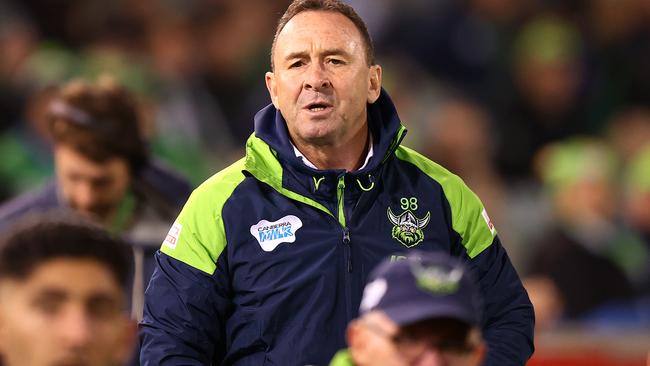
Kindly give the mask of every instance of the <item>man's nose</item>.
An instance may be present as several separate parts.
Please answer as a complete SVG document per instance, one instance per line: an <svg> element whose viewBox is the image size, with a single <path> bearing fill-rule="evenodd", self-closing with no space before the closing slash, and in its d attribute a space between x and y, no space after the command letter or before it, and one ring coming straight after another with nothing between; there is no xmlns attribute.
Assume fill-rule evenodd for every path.
<svg viewBox="0 0 650 366"><path fill-rule="evenodd" d="M64 345L67 349L74 349L78 350L83 349L89 344L92 338L91 320L84 310L79 308L75 308L68 310L64 318L60 323L60 330L59 332Z"/></svg>
<svg viewBox="0 0 650 366"><path fill-rule="evenodd" d="M83 210L88 209L94 206L97 200L97 195L96 191L92 185L88 183L83 183L75 187L75 191L74 193L76 206Z"/></svg>
<svg viewBox="0 0 650 366"><path fill-rule="evenodd" d="M308 90L318 91L324 89L329 88L331 85L329 78L321 63L319 62L314 62L310 64L304 83L304 88Z"/></svg>
<svg viewBox="0 0 650 366"><path fill-rule="evenodd" d="M433 348L428 348L418 357L416 362L411 365L415 366L453 366L448 364L439 349Z"/></svg>

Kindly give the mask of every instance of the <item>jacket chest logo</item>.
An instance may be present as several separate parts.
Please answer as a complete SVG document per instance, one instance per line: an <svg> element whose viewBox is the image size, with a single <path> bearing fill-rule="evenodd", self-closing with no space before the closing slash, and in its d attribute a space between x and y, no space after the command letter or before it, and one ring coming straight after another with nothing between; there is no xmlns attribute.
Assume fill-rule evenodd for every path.
<svg viewBox="0 0 650 366"><path fill-rule="evenodd" d="M250 227L250 234L257 240L261 247L266 252L272 252L280 243L293 243L296 239L296 233L302 226L302 221L297 217L293 215L289 215L279 219L279 220L272 222L263 219L256 224Z"/></svg>
<svg viewBox="0 0 650 366"><path fill-rule="evenodd" d="M388 207L387 212L388 219L394 225L391 232L393 238L408 248L414 247L425 239L423 230L428 224L430 220L430 212L427 212L425 216L420 219L413 212L418 209L417 198L413 197L410 198L401 198L400 201L403 212L398 215L394 214L390 207Z"/></svg>

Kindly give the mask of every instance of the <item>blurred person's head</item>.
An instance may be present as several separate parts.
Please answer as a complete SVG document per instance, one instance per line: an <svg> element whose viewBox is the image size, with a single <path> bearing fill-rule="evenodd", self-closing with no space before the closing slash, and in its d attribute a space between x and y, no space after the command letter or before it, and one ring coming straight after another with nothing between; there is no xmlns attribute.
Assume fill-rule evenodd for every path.
<svg viewBox="0 0 650 366"><path fill-rule="evenodd" d="M483 357L485 346L480 332L481 302L477 285L466 267L459 261L443 253L428 253L420 251L412 251L403 259L396 261L385 260L372 272L363 294L359 317L350 323L347 333L350 354L356 366L443 365L447 366L466 365L478 365Z"/></svg>
<svg viewBox="0 0 650 366"><path fill-rule="evenodd" d="M125 311L126 288L131 266L131 251L126 244L114 238L99 228L59 214L57 219L49 215L30 217L5 234L0 245L0 348L3 364L7 366L94 365L122 365L130 354L135 337L135 326L129 319Z"/></svg>
<svg viewBox="0 0 650 366"><path fill-rule="evenodd" d="M581 79L581 72L579 62L581 42L578 32L568 23L559 18L546 16L534 19L524 26L515 40L514 45L514 60L513 64L516 82L519 89L525 99L539 114L551 116L561 114L569 110L576 100Z"/></svg>
<svg viewBox="0 0 650 366"><path fill-rule="evenodd" d="M140 128L137 108L133 96L109 77L100 77L95 84L79 80L72 81L61 87L52 100L47 115L48 130L54 146L54 159L57 179L61 196L71 208L86 216L105 224L110 223L127 194L133 174L144 165L147 159L147 150Z"/></svg>
<svg viewBox="0 0 650 366"><path fill-rule="evenodd" d="M638 106L626 108L622 110L613 116L608 123L608 141L613 147L624 161L629 161L646 145L650 142L650 108Z"/></svg>
<svg viewBox="0 0 650 366"><path fill-rule="evenodd" d="M465 99L457 97L448 99L441 103L431 117L428 128L427 144L424 149L431 159L437 161L455 173L463 176L472 174L471 170L477 168L485 168L489 167L493 149L488 117L486 111L479 106Z"/></svg>
<svg viewBox="0 0 650 366"><path fill-rule="evenodd" d="M631 36L635 32L642 29L646 26L644 23L646 15L644 12L645 0L619 0L615 1L607 0L593 0L585 3L589 6L585 9L589 20L590 30L596 40L600 43L611 44L622 41Z"/></svg>
<svg viewBox="0 0 650 366"><path fill-rule="evenodd" d="M633 227L650 237L650 140L631 160L627 165L623 174L623 198L624 202L623 209L624 216Z"/></svg>
<svg viewBox="0 0 650 366"><path fill-rule="evenodd" d="M619 163L617 155L611 147L601 140L585 138L575 138L545 146L538 154L536 161L539 174L542 182L550 196L555 210L555 214L561 223L575 228L584 227L597 227L601 224L612 219L616 209L616 203L615 198Z"/></svg>

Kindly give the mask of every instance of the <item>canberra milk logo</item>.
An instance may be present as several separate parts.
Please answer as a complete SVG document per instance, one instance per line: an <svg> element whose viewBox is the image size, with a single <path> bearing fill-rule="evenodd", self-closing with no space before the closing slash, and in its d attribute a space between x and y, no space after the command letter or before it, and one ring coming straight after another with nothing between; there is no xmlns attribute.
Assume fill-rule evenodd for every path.
<svg viewBox="0 0 650 366"><path fill-rule="evenodd" d="M290 243L294 243L296 233L302 226L302 221L297 217L292 215L288 215L276 221L272 222L265 220L261 220L255 225L251 226L250 231L251 235L253 235L259 243L262 249L267 252L273 251L279 244L285 242Z"/></svg>

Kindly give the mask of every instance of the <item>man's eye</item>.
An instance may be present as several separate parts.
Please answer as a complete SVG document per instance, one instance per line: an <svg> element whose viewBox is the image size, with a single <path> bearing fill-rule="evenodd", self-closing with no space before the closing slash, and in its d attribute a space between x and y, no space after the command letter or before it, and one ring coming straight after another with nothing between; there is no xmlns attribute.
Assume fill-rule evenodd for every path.
<svg viewBox="0 0 650 366"><path fill-rule="evenodd" d="M292 63L291 63L289 67L290 68L294 68L299 67L305 64L301 61L296 61Z"/></svg>
<svg viewBox="0 0 650 366"><path fill-rule="evenodd" d="M34 307L40 312L46 315L53 315L57 313L59 309L61 302L57 300L53 299L42 299L34 302Z"/></svg>
<svg viewBox="0 0 650 366"><path fill-rule="evenodd" d="M343 60L337 59L330 59L327 61L331 64L336 65L340 65L344 64Z"/></svg>

